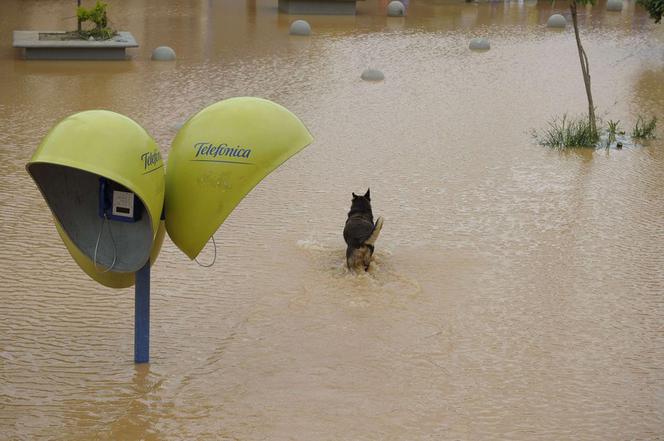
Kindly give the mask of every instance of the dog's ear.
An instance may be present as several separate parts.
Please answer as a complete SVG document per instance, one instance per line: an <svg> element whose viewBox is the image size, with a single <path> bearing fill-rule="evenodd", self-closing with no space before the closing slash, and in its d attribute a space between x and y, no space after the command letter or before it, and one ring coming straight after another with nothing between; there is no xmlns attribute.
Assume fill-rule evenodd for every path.
<svg viewBox="0 0 664 441"><path fill-rule="evenodd" d="M352 193L353 199L356 199L358 197L354 192Z"/></svg>
<svg viewBox="0 0 664 441"><path fill-rule="evenodd" d="M370 189L368 189L364 196L366 198L369 200L370 200Z"/></svg>

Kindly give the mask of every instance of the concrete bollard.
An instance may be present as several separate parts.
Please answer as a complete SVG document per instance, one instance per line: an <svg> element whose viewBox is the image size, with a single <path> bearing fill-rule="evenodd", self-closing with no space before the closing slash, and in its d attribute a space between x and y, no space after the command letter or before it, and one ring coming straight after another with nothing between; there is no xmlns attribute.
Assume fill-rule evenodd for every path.
<svg viewBox="0 0 664 441"><path fill-rule="evenodd" d="M307 36L311 34L311 28L308 22L304 20L296 20L291 24L290 29L290 35Z"/></svg>
<svg viewBox="0 0 664 441"><path fill-rule="evenodd" d="M400 1L396 0L394 0L389 3L387 7L387 15L391 17L401 17L405 15L405 6Z"/></svg>
<svg viewBox="0 0 664 441"><path fill-rule="evenodd" d="M623 5L623 1L621 0L609 0L607 1L607 5L606 7L607 11L619 12L622 11Z"/></svg>
<svg viewBox="0 0 664 441"><path fill-rule="evenodd" d="M384 74L379 70L371 68L364 70L361 75L361 78L366 81L379 81L384 80Z"/></svg>
<svg viewBox="0 0 664 441"><path fill-rule="evenodd" d="M567 24L565 17L560 14L555 14L551 16L550 17L547 22L547 27L554 28L565 28Z"/></svg>
<svg viewBox="0 0 664 441"><path fill-rule="evenodd" d="M473 38L470 42L469 47L471 50L476 50L485 51L490 49L490 44L488 38L478 37L477 38Z"/></svg>
<svg viewBox="0 0 664 441"><path fill-rule="evenodd" d="M176 59L176 55L174 50L167 46L160 46L153 50L152 54L151 59L155 61L172 61Z"/></svg>

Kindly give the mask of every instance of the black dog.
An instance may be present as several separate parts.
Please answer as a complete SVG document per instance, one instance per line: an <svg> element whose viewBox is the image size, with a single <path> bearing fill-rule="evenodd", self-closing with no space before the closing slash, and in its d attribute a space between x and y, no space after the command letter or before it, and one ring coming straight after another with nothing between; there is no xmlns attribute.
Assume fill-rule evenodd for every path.
<svg viewBox="0 0 664 441"><path fill-rule="evenodd" d="M365 195L361 196L352 193L353 197L351 206L343 233L344 239L347 245L346 256L347 267L352 270L357 270L361 265L367 272L374 249L374 244L377 239L383 224L383 220L380 216L374 224L370 200L370 190L368 189Z"/></svg>

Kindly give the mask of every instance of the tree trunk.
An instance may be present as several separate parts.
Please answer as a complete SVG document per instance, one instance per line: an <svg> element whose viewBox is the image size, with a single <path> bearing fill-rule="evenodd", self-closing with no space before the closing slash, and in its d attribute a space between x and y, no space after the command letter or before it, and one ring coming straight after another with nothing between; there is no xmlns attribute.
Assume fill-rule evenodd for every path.
<svg viewBox="0 0 664 441"><path fill-rule="evenodd" d="M596 121L591 89L591 80L589 72L589 66L587 57L580 40L577 18L577 5L576 0L571 0L570 7L575 35L580 61L588 102L589 110L589 122L591 131L593 136L597 136Z"/></svg>
<svg viewBox="0 0 664 441"><path fill-rule="evenodd" d="M78 32L82 31L81 30L81 20L77 18L77 28ZM80 7L81 5L81 0L77 0L77 7ZM77 10L77 16L78 18L78 8Z"/></svg>

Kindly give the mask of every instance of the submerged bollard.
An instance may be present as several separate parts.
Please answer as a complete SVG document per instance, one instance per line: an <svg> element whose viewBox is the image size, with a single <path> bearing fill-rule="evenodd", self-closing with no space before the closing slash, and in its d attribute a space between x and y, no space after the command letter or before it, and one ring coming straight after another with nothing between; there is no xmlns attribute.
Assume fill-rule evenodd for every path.
<svg viewBox="0 0 664 441"><path fill-rule="evenodd" d="M565 28L567 24L565 17L560 14L552 14L554 15L550 16L547 22L547 27L552 28Z"/></svg>
<svg viewBox="0 0 664 441"><path fill-rule="evenodd" d="M311 34L311 26L307 21L303 20L296 20L291 24L289 33L293 35L303 36L307 36Z"/></svg>
<svg viewBox="0 0 664 441"><path fill-rule="evenodd" d="M152 53L151 59L155 61L172 61L176 59L176 55L174 50L167 46L161 46L154 49Z"/></svg>
<svg viewBox="0 0 664 441"><path fill-rule="evenodd" d="M469 48L472 50L485 51L490 49L490 43L488 39L483 37L476 37L471 40L469 44Z"/></svg>
<svg viewBox="0 0 664 441"><path fill-rule="evenodd" d="M364 70L361 75L361 79L367 81L380 81L384 80L384 73L377 69L370 68L365 70Z"/></svg>
<svg viewBox="0 0 664 441"><path fill-rule="evenodd" d="M405 15L405 7L403 3L397 0L394 0L389 3L387 7L387 15L391 17L401 17Z"/></svg>
<svg viewBox="0 0 664 441"><path fill-rule="evenodd" d="M606 7L607 11L611 11L618 12L622 11L623 7L623 0L608 0L607 3Z"/></svg>
<svg viewBox="0 0 664 441"><path fill-rule="evenodd" d="M139 270L135 274L135 336L134 340L135 350L135 363L145 363L149 362L149 335L150 313L150 260Z"/></svg>

